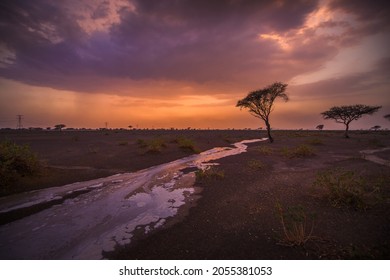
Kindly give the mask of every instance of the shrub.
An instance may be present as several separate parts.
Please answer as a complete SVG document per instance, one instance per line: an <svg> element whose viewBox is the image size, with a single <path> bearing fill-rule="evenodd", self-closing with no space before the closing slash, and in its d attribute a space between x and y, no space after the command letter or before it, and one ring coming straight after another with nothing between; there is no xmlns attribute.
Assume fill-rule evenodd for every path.
<svg viewBox="0 0 390 280"><path fill-rule="evenodd" d="M147 149L146 152L149 153L160 153L162 149L163 148L167 146L164 139L158 138L154 139L152 139L147 141L142 139L138 139L137 142L137 143L141 148L145 148Z"/></svg>
<svg viewBox="0 0 390 280"><path fill-rule="evenodd" d="M213 166L212 166L208 168L203 170L204 169L199 170L195 172L196 178L197 181L201 181L209 179L220 180L218 179L223 179L225 176L224 171L217 168Z"/></svg>
<svg viewBox="0 0 390 280"><path fill-rule="evenodd" d="M323 145L323 141L321 139L317 138L313 138L307 141L309 143L307 144L314 145Z"/></svg>
<svg viewBox="0 0 390 280"><path fill-rule="evenodd" d="M147 147L148 144L147 143L144 139L137 139L136 143L138 143L136 144L143 148L146 147Z"/></svg>
<svg viewBox="0 0 390 280"><path fill-rule="evenodd" d="M289 246L301 246L305 244L309 240L313 238L312 234L314 227L314 215L311 220L310 226L307 225L309 219L304 208L300 205L287 208L285 211L283 207L278 201L275 206L276 208L278 217L279 217L283 232L283 236L281 244Z"/></svg>
<svg viewBox="0 0 390 280"><path fill-rule="evenodd" d="M273 149L267 146L258 146L260 147L256 147L255 150L256 151L262 154L263 155L271 155L273 153Z"/></svg>
<svg viewBox="0 0 390 280"><path fill-rule="evenodd" d="M38 174L40 169L40 164L38 159L36 155L30 149L27 145L18 145L8 141L0 143L0 192L3 194L7 193L11 191L10 189L13 185L16 182L22 177L29 176L33 176Z"/></svg>
<svg viewBox="0 0 390 280"><path fill-rule="evenodd" d="M364 188L365 180L361 177L357 175L352 171L345 170L341 169L331 169L323 172L319 172L313 185L321 188L325 190L328 198L331 203L333 207L348 206L352 207L356 209L363 209L367 208L367 204L365 200L366 193Z"/></svg>
<svg viewBox="0 0 390 280"><path fill-rule="evenodd" d="M171 142L177 143L179 147L180 148L186 151L197 153L201 152L200 151L197 147L196 149L195 142L194 144L193 140L192 140L185 137L179 137L175 139Z"/></svg>
<svg viewBox="0 0 390 280"><path fill-rule="evenodd" d="M250 159L252 160L249 160L247 164L249 168L253 169L254 170L259 170L264 168L265 167L264 162L263 164L260 160L254 159Z"/></svg>
<svg viewBox="0 0 390 280"><path fill-rule="evenodd" d="M296 158L312 156L315 154L313 148L310 147L304 144L294 148L282 148L281 152L282 154L283 155L290 158Z"/></svg>

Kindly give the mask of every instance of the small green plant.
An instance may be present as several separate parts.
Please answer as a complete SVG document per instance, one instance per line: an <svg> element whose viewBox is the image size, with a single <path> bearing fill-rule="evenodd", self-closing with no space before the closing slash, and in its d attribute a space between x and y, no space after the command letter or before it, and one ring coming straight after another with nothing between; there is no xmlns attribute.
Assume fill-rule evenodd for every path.
<svg viewBox="0 0 390 280"><path fill-rule="evenodd" d="M200 150L197 148L196 147L195 143L191 139L184 137L179 137L175 139L171 142L177 143L179 147L180 148L185 151L193 152L196 153L200 153Z"/></svg>
<svg viewBox="0 0 390 280"><path fill-rule="evenodd" d="M5 194L11 191L10 189L14 183L18 181L21 177L32 176L39 174L41 167L38 158L35 153L33 153L27 145L18 145L9 141L0 142L0 193Z"/></svg>
<svg viewBox="0 0 390 280"><path fill-rule="evenodd" d="M331 169L323 172L319 172L316 177L315 181L313 185L321 188L325 190L328 198L331 203L334 207L348 206L352 207L356 209L363 209L367 208L367 204L365 200L365 197L367 194L364 187L366 183L364 179L356 174L352 171L341 169Z"/></svg>
<svg viewBox="0 0 390 280"><path fill-rule="evenodd" d="M273 149L268 146L258 146L260 147L256 147L255 150L257 152L258 152L263 155L269 155L273 154Z"/></svg>
<svg viewBox="0 0 390 280"><path fill-rule="evenodd" d="M195 172L197 182L198 181L203 181L209 179L219 180L224 178L225 176L225 175L224 171L216 167L212 166L211 167L204 169L199 170Z"/></svg>
<svg viewBox="0 0 390 280"><path fill-rule="evenodd" d="M254 170L260 170L264 168L265 167L264 162L263 164L260 160L254 159L252 159L247 162L248 167Z"/></svg>
<svg viewBox="0 0 390 280"><path fill-rule="evenodd" d="M290 207L288 207L286 211L279 202L276 202L275 208L276 206L277 216L279 217L281 225L283 232L283 237L281 241L281 245L294 246L303 246L309 240L313 238L312 234L314 229L314 215L311 219L310 225L308 225L309 221L309 218L305 210L301 205Z"/></svg>
<svg viewBox="0 0 390 280"><path fill-rule="evenodd" d="M163 150L161 149L164 148L167 146L164 139L160 138L155 138L157 139L152 139L147 141L142 139L138 139L137 142L138 145L142 148L146 148L146 153L159 153Z"/></svg>
<svg viewBox="0 0 390 280"><path fill-rule="evenodd" d="M311 145L323 145L323 141L321 139L317 138L313 138L307 141L307 143Z"/></svg>
<svg viewBox="0 0 390 280"><path fill-rule="evenodd" d="M148 147L146 146L148 145L147 142L143 139L137 139L136 142L136 144L140 146L142 148Z"/></svg>
<svg viewBox="0 0 390 280"><path fill-rule="evenodd" d="M291 158L298 158L307 157L315 155L313 148L304 144L294 148L289 148L285 147L281 149L281 151L282 155Z"/></svg>
<svg viewBox="0 0 390 280"><path fill-rule="evenodd" d="M152 139L152 140L148 142L147 151L147 153L160 153L162 149L166 147L166 144L164 140L159 138L155 139Z"/></svg>

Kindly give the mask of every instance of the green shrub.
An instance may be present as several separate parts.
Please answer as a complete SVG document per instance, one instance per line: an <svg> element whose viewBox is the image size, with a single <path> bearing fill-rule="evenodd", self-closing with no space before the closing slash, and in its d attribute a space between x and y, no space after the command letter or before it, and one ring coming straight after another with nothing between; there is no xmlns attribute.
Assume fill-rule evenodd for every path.
<svg viewBox="0 0 390 280"><path fill-rule="evenodd" d="M309 240L313 238L312 234L314 227L314 214L311 218L310 226L308 226L309 218L305 210L301 205L290 207L288 207L286 211L278 201L275 206L276 208L278 217L279 217L283 232L282 244L289 246L302 246Z"/></svg>
<svg viewBox="0 0 390 280"><path fill-rule="evenodd" d="M225 175L224 171L219 169L219 168L212 166L208 168L203 170L199 170L195 172L196 178L197 181L201 181L209 179L220 180L218 179L222 179L226 176Z"/></svg>
<svg viewBox="0 0 390 280"><path fill-rule="evenodd" d="M263 155L269 155L273 154L273 149L267 146L258 146L260 147L256 147L255 150L257 152L261 153Z"/></svg>
<svg viewBox="0 0 390 280"><path fill-rule="evenodd" d="M180 148L186 151L197 153L201 152L200 151L196 146L193 140L189 139L185 137L179 137L175 139L171 142L177 143L179 147Z"/></svg>
<svg viewBox="0 0 390 280"><path fill-rule="evenodd" d="M137 146L138 145L142 148L148 147L146 146L148 145L147 142L143 139L137 139L136 144L137 142Z"/></svg>
<svg viewBox="0 0 390 280"><path fill-rule="evenodd" d="M320 188L324 189L329 200L334 207L347 206L352 207L356 209L363 209L367 208L367 204L365 200L365 197L367 194L364 187L366 183L364 179L356 174L352 171L340 169L331 169L323 172L319 172L313 185Z"/></svg>
<svg viewBox="0 0 390 280"><path fill-rule="evenodd" d="M307 141L309 143L307 144L314 145L323 145L323 141L321 139L317 138L313 138Z"/></svg>
<svg viewBox="0 0 390 280"><path fill-rule="evenodd" d="M8 141L0 142L0 193L6 194L12 191L11 189L14 184L22 177L31 176L37 175L40 170L40 164L38 159L36 155L30 149L27 145L18 145Z"/></svg>
<svg viewBox="0 0 390 280"><path fill-rule="evenodd" d="M146 153L159 153L163 150L161 149L164 148L167 146L164 139L160 138L156 138L156 139L147 140L139 139L137 140L137 144L142 148L146 148Z"/></svg>
<svg viewBox="0 0 390 280"><path fill-rule="evenodd" d="M254 159L252 159L247 162L248 167L254 170L260 170L264 168L265 167L264 162L263 164L260 160Z"/></svg>
<svg viewBox="0 0 390 280"><path fill-rule="evenodd" d="M287 148L285 147L281 149L281 151L282 155L283 155L290 158L298 158L311 156L315 155L313 148L304 144L294 148Z"/></svg>

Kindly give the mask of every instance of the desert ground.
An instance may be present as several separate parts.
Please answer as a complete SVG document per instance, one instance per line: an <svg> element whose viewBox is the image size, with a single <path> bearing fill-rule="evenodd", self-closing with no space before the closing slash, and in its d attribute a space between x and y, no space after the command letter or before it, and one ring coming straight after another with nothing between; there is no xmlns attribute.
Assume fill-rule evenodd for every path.
<svg viewBox="0 0 390 280"><path fill-rule="evenodd" d="M217 160L218 164L204 171L197 171L195 184L197 199L181 207L177 215L168 219L164 226L146 233L145 228L137 228L130 244L118 246L112 251L103 252L104 258L113 259L388 259L390 255L390 165L390 131L352 131L349 139L344 139L342 131L301 131L273 131L275 143L265 141L248 144L247 152ZM241 130L147 130L57 131L30 131L2 130L0 134L0 141L10 140L18 144L26 144L35 152L42 163L40 174L32 178L21 178L12 189L2 193L2 202L18 193L95 179L120 173L133 172L175 160L216 147L227 147L242 140L266 137L265 131ZM13 223L22 221L24 217L2 217L1 229Z"/></svg>

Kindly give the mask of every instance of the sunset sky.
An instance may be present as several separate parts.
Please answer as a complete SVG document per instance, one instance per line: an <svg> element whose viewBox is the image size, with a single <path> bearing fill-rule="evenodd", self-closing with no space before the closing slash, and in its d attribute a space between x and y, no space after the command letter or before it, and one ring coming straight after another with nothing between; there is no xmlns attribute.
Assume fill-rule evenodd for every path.
<svg viewBox="0 0 390 280"><path fill-rule="evenodd" d="M187 0L166 0L162 1L144 0L66 0L62 1L38 0L1 0L0 5L0 127L16 128L18 114L23 115L23 127L49 127L62 122L69 127L104 128L106 121L109 128L125 128L130 125L141 128L252 128L265 127L262 122L234 105L252 90L259 89L278 81L288 84L289 103L277 102L271 117L271 127L282 129L314 128L319 124L324 124L326 129L343 129L342 125L329 120L323 120L320 113L333 106L358 104L381 105L382 109L374 115L365 117L351 125L351 129L367 129L377 124L390 129L390 122L382 117L390 112L390 1L344 0L305 1Z"/></svg>

